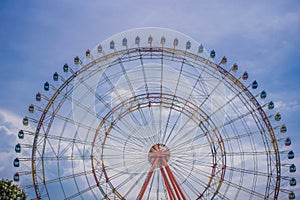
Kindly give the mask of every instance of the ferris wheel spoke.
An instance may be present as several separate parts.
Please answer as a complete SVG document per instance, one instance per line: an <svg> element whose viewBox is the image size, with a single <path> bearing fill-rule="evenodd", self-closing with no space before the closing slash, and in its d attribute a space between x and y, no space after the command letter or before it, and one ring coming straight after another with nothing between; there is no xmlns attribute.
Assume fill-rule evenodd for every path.
<svg viewBox="0 0 300 200"><path fill-rule="evenodd" d="M106 145L106 150L114 151L115 152L120 154L118 155L131 155L137 154L135 155L137 155L141 153L140 150L142 148L136 148L131 145L129 148L126 148L115 145ZM116 154L117 156L118 154Z"/></svg>
<svg viewBox="0 0 300 200"><path fill-rule="evenodd" d="M197 142L197 140L201 140L199 138L195 138L190 140L189 140L179 144L180 145L176 145L174 150L178 155L185 154L189 152L200 152L198 151L202 149L206 149L208 148L210 149L212 145L208 142L206 141L200 142L202 141L198 141L199 143L195 143ZM203 153L198 156L208 155L212 152L206 152L204 155Z"/></svg>
<svg viewBox="0 0 300 200"><path fill-rule="evenodd" d="M130 166L134 166L140 163L144 163L144 159L143 161L140 157L134 158L135 157L131 158L127 158L128 160L128 162L127 163L126 161L126 166L124 166L125 161L118 161L118 162L114 160L120 159L125 157L121 156L123 157L115 157L112 155L107 156L110 158L103 158L106 159L109 163L111 164L106 164L105 168L108 169L114 169L112 168L117 167L121 169L125 167L127 168L125 169L130 168L132 167ZM131 160L131 163L128 163L130 162ZM109 162L114 162L112 163ZM135 163L137 164L134 164ZM145 167L145 164L144 165Z"/></svg>
<svg viewBox="0 0 300 200"><path fill-rule="evenodd" d="M125 136L120 127L115 126L114 132L115 131L121 136L119 136L115 134L108 135L107 140L108 138L111 142L111 143L116 145L119 144L119 148L130 145L131 148L136 149L141 149L142 146L143 148L143 144L139 144L141 143L138 139L131 135L126 135Z"/></svg>
<svg viewBox="0 0 300 200"><path fill-rule="evenodd" d="M76 172L76 168L75 168L77 163L76 161L76 165L74 160L73 159L71 163L72 167L72 174L75 174L79 172ZM77 177L73 177L73 178L75 185L76 189L78 192L79 194L80 188L80 187L77 179L75 178Z"/></svg>
<svg viewBox="0 0 300 200"><path fill-rule="evenodd" d="M146 172L147 169L145 167L141 167L139 168L144 170L142 172L138 172L134 174L128 174L128 177L125 179L123 179L127 176L122 175L120 178L122 178L122 182L118 183L119 184L115 187L118 191L120 189L124 190L124 197L128 196L128 195L132 194L133 190L138 186L139 186L139 182L142 181L143 177L145 176ZM135 179L136 177L136 179L132 184L132 180ZM131 187L130 185L131 183ZM124 176L124 178L123 177Z"/></svg>
<svg viewBox="0 0 300 200"><path fill-rule="evenodd" d="M65 198L68 199L74 199L78 198L78 196L82 197L80 198L83 199L82 195L85 193L90 192L88 191L93 191L94 189L98 187L95 183L94 185L92 185L84 189L82 189L76 193L73 194ZM95 199L96 199L95 195L93 195Z"/></svg>
<svg viewBox="0 0 300 200"><path fill-rule="evenodd" d="M87 125L79 122L75 122L74 119L66 117L63 116L57 113L52 112L50 113L52 116L55 115L57 119L61 120L61 121L69 124L76 125L82 128L85 128L87 130L91 130L96 131L96 129L94 129Z"/></svg>
<svg viewBox="0 0 300 200"><path fill-rule="evenodd" d="M241 122L247 131L246 133L242 133L239 131L237 131L235 126L234 123L229 123L227 126L231 127L232 127L233 131L234 134L231 136L227 135L226 137L223 137L224 142L225 141L229 141L233 139L234 141L235 139L238 141L243 138L245 137L249 137L250 139L250 141L253 145L252 137L253 137L257 134L261 134L263 131L260 129L256 131L250 131L250 129L245 118L241 118L239 121ZM237 120L231 118L230 116L227 116L227 121L231 122L235 122ZM242 115L242 113L238 110L234 110L234 113L237 115ZM222 127L224 128L226 127L225 123ZM226 134L226 130L224 133ZM220 126L219 128L221 128Z"/></svg>
<svg viewBox="0 0 300 200"><path fill-rule="evenodd" d="M173 169L174 167L174 173L177 174L177 173L183 175L183 174L188 175L188 174L196 179L198 178L194 175L199 175L204 177L206 178L210 178L211 176L211 175L207 173L207 171L203 169L203 167L210 168L212 168L212 163L204 163L200 165L190 165L190 166L183 162L184 163L177 162L179 163L173 164L172 165ZM205 184L202 180L198 180L204 184Z"/></svg>
<svg viewBox="0 0 300 200"><path fill-rule="evenodd" d="M68 154L68 152L74 144L73 143L69 143L64 147L60 144L62 143L59 143L57 151L57 156L60 157L64 156L67 152Z"/></svg>
<svg viewBox="0 0 300 200"><path fill-rule="evenodd" d="M185 130L183 129L188 125L192 118L191 116L190 118L188 118L185 122L183 126L182 124L181 130ZM202 108L200 106L199 105L198 109ZM210 117L209 115L208 118ZM193 115L194 117L194 114ZM174 138L174 137L173 136L173 138Z"/></svg>
<svg viewBox="0 0 300 200"><path fill-rule="evenodd" d="M142 57L141 52L139 52L139 59L141 64L143 76L143 80L145 85L145 89L148 96L149 93L148 84L146 76L145 67L143 59L143 55Z"/></svg>
<svg viewBox="0 0 300 200"><path fill-rule="evenodd" d="M215 87L211 89L209 94L207 96L201 103L198 107L201 108L205 103L205 102L209 100L209 98L217 89L223 82L226 76L224 76L220 79L218 79L218 83L214 86Z"/></svg>
<svg viewBox="0 0 300 200"><path fill-rule="evenodd" d="M237 100L235 99L241 96L239 95L242 95L244 91L238 91L238 92L234 94L234 96L227 100L226 100L224 104L218 107L219 108L215 110L210 116L210 117L213 116L221 110L223 109L230 104L232 104L234 100Z"/></svg>
<svg viewBox="0 0 300 200"><path fill-rule="evenodd" d="M142 55L140 51L139 51L138 55L141 65L143 77L144 86L146 91L147 96L149 96L150 93L149 90L148 82L145 69L144 60ZM148 106L148 108L150 116L151 122L152 124L156 124L156 117L154 117L154 114L152 108L150 107L152 106ZM154 125L154 130L152 130L156 133L159 133L159 131L157 131L155 126ZM159 136L157 136L157 140L156 143L159 143ZM150 105L150 101L147 103Z"/></svg>
<svg viewBox="0 0 300 200"><path fill-rule="evenodd" d="M173 142L172 143L172 144L175 143L176 152L179 153L184 152L182 153L186 152L187 148L189 150L195 149L197 147L202 148L206 148L211 146L211 144L207 142L206 143L198 144L193 144L194 141L195 143L198 138L187 139L183 141L179 142L181 143L178 142L178 144L175 142L177 141L181 141L179 140L181 139L183 140L184 138L178 138L177 140Z"/></svg>
<svg viewBox="0 0 300 200"><path fill-rule="evenodd" d="M183 138L185 138L184 134L181 134L181 137L179 138L175 136L172 136L174 137L170 139L169 143L174 144L172 143L177 143L177 141L181 141L179 142L181 143L177 144L177 147L183 146L189 144L187 143L191 143L198 139L202 138L204 136L209 133L209 131L205 132L204 134L196 135L192 138L187 140L185 139ZM191 118L189 118L189 120L188 118L182 126L181 124L181 128L178 130L178 134L182 132L182 131L186 131L187 128L186 128L189 124L191 120ZM192 130L189 131L192 132L198 128L199 127L194 126Z"/></svg>
<svg viewBox="0 0 300 200"><path fill-rule="evenodd" d="M129 195L134 189L135 188L139 185L139 183L145 175L146 174L146 170L144 171L143 171L137 179L126 192L124 196L125 197ZM129 176L127 181L124 181L124 186L129 180L130 179L131 179L131 177L130 177ZM150 188L149 193L150 193L152 186L153 180L150 185Z"/></svg>
<svg viewBox="0 0 300 200"><path fill-rule="evenodd" d="M94 173L90 170L87 171L79 172L68 175L61 176L56 178L45 180L43 181L45 182L40 184L48 184L55 183L66 180L71 179L73 179L77 177L79 177L83 176L81 177Z"/></svg>
<svg viewBox="0 0 300 200"><path fill-rule="evenodd" d="M177 93L178 87L180 83L180 79L181 77L184 64L184 62L185 58L183 57L181 65L177 79L176 84L175 90L173 91L174 95L172 99L173 102L175 100L175 96L178 96L176 95ZM166 124L164 129L164 133L163 136L162 141L165 141L165 138L167 131L170 121L172 110L173 112L172 106L169 110L169 111Z"/></svg>
<svg viewBox="0 0 300 200"><path fill-rule="evenodd" d="M52 156L54 157L46 156L41 158L45 161L57 161L67 160L80 161L87 160L91 159L85 156L64 156L60 155L62 156Z"/></svg>
<svg viewBox="0 0 300 200"><path fill-rule="evenodd" d="M255 131L251 132L240 133L230 136L228 135L227 137L223 137L223 141L225 142L236 141L243 139L243 138L252 137L256 135L262 134L261 133L261 131Z"/></svg>
<svg viewBox="0 0 300 200"><path fill-rule="evenodd" d="M144 162L144 159L139 155L133 156L135 155L130 154L114 155L109 155L109 153L107 157L104 158L108 161L113 162L117 162L114 160L120 159L118 160L126 158L127 161L128 159L128 162L120 161L116 163L108 165L109 166L114 167L119 166L117 167L122 167L124 163L128 163L125 165L128 167L135 164L132 163L135 163ZM129 162L133 162L131 163L129 165Z"/></svg>
<svg viewBox="0 0 300 200"><path fill-rule="evenodd" d="M104 164L104 166L106 170L114 170L114 168L119 170L115 170L121 172L119 173L128 172L129 174L130 170L129 169L133 170L133 172L141 168L141 170L144 166L144 168L149 164L144 162L146 161L144 160L139 157L135 158L131 158L127 160L126 159L126 163L128 164L124 165L125 161L123 160L115 158L108 159L104 159L108 161L108 165L106 161ZM115 163L110 163L110 160L113 160L114 162ZM110 155L108 155L109 158L112 156ZM119 161L114 161L117 160ZM120 170L123 169L125 170ZM121 173L120 175L122 175Z"/></svg>
<svg viewBox="0 0 300 200"><path fill-rule="evenodd" d="M112 108L110 104L104 100L104 98L97 93L95 93L95 100L96 100L95 104L99 104L97 103L101 102L103 106L104 104L104 108L108 109L109 110L113 109ZM78 106L84 110L88 112L86 113L93 113L91 109L86 107L82 105L80 101L72 99L72 101L76 103L76 106ZM94 91L94 89L86 83L84 82L82 82L82 86L83 84L87 90L87 94L89 92L93 93ZM100 119L101 119L101 115L99 115L103 112L99 111L100 114L96 114L97 118ZM87 95L86 93L85 95Z"/></svg>
<svg viewBox="0 0 300 200"><path fill-rule="evenodd" d="M242 174L253 175L253 179L254 178L257 176L263 177L267 177L269 176L268 172L264 172L256 170L255 167L253 170L249 170L249 169L234 167L228 166L227 166L226 170L227 169L234 172L238 172ZM272 174L271 176L273 176Z"/></svg>
<svg viewBox="0 0 300 200"><path fill-rule="evenodd" d="M198 160L192 159L186 159L183 157L179 158L175 158L175 160L178 166L181 165L183 167L188 167L193 168L197 166L208 167L212 167L213 165L213 163L208 161L204 161L200 158L208 158L203 156L204 157L198 158L196 159ZM187 164L191 162L194 164Z"/></svg>
<svg viewBox="0 0 300 200"><path fill-rule="evenodd" d="M224 122L223 126L226 126L235 122L242 119L247 117L248 116L253 114L256 110L251 110L247 112L243 114L242 114L239 116L233 119L229 120L225 122Z"/></svg>
<svg viewBox="0 0 300 200"><path fill-rule="evenodd" d="M128 76L127 72L123 63L121 59L120 58L119 63L120 65L124 76L125 76L126 81L128 86L129 86L132 97L136 97L137 96L135 91L134 90L133 86L129 77ZM148 123L147 122L145 115L143 111L143 109L138 109L138 111L141 117L144 124L144 125Z"/></svg>
<svg viewBox="0 0 300 200"><path fill-rule="evenodd" d="M178 166L177 170L173 165L173 167L175 170L175 174L179 179L181 183L182 186L185 185L187 186L182 189L184 190L189 189L191 191L196 195L199 195L199 186L203 187L203 189L206 185L206 183L202 181L202 180L195 177L194 176L194 175L189 173L189 170L185 171L186 170L181 167L183 166ZM197 189L195 183L199 184ZM186 194L189 194L189 192L185 191ZM189 174L189 176L186 175ZM195 181L196 179L196 183ZM193 184L192 182L193 180Z"/></svg>
<svg viewBox="0 0 300 200"><path fill-rule="evenodd" d="M201 156L197 156L197 157L193 155L184 154L184 155L173 156L175 157L173 158L175 162L181 163L185 164L184 163L192 162L190 163L194 163L190 165L192 166L195 165L199 165L201 164L203 166L211 166L212 164L212 163L208 161L204 161L205 158L207 158L211 157L211 159L213 159L212 156L210 154L206 154L206 157L205 155ZM189 156L192 158L187 158L185 157Z"/></svg>
<svg viewBox="0 0 300 200"><path fill-rule="evenodd" d="M130 184L127 182L125 182L124 178L125 179L128 175L128 179L131 180L131 179L137 177L135 176L140 175L140 172L130 172L130 173L126 170L127 171L123 170L125 171L119 171L118 173L112 174L109 178L109 179L111 182L115 182L117 183L116 187L119 188L121 188L122 185L126 183L127 183ZM140 167L140 169L145 169L145 166L141 166L143 167ZM136 170L132 167L128 169L134 170ZM111 170L114 168L107 168L107 170ZM138 182L141 180L136 181ZM146 173L141 173L144 174ZM111 171L110 173L112 173ZM124 189L126 189L125 187Z"/></svg>
<svg viewBox="0 0 300 200"><path fill-rule="evenodd" d="M190 117L181 125L180 129L176 132L179 132L176 134L180 135L179 133L183 132L181 131L186 131L188 125L191 123L192 117ZM204 123L202 122L201 121L199 125L200 127L200 129L202 129L204 133L205 136L208 132L209 131L203 130ZM177 139L177 140L179 139L175 136L172 136L174 137L170 139L169 143L174 143L174 140ZM195 135L194 138L195 140L200 138L204 135L202 134L198 135ZM198 128L198 127L194 126L192 130L189 131L192 132ZM171 132L168 137L168 139L170 138ZM181 134L182 136L180 137L183 137L183 135ZM205 120L207 120L206 118ZM194 114L193 115L194 117ZM175 128L175 125L174 126ZM173 132L173 129L172 130Z"/></svg>
<svg viewBox="0 0 300 200"><path fill-rule="evenodd" d="M225 200L232 200L224 195L226 194L223 194L219 192L216 194L217 197Z"/></svg>
<svg viewBox="0 0 300 200"><path fill-rule="evenodd" d="M160 60L160 96L164 95L163 94L163 87L164 75L163 71L164 67L164 64L163 53ZM159 112L159 121L158 119L159 126L158 135L157 133L158 137L158 141L161 142L162 134L162 107L160 107Z"/></svg>
<svg viewBox="0 0 300 200"><path fill-rule="evenodd" d="M184 134L182 134L182 132L186 132L187 129L183 128L188 124L186 122L178 131L177 135L173 136L173 137L169 142L169 144L175 144L176 148L186 147L187 144L188 146L205 136L207 133L196 135L190 138L186 137L186 135ZM189 131L190 133L194 132L199 127L195 126L190 130Z"/></svg>
<svg viewBox="0 0 300 200"><path fill-rule="evenodd" d="M130 138L133 145L136 145L137 147L143 144L137 144L141 142L140 141L136 139L127 133L122 130L122 128L116 124L116 125L113 126L111 125L113 128L112 130L116 132L117 133L112 132L107 136L106 136L107 138L115 141L115 142L119 142L121 140L126 141L128 141L124 139L126 138ZM127 127L133 134L134 132L134 130L129 127ZM118 133L121 136L117 136ZM106 132L107 132L107 130L103 131ZM119 141L117 140L118 138L119 140ZM122 121L121 123L123 123Z"/></svg>
<svg viewBox="0 0 300 200"><path fill-rule="evenodd" d="M264 194L262 193L260 193L252 189L247 188L243 186L230 181L227 181L225 178L223 181L223 184L227 185L234 188L238 189L251 195L255 196L259 198L264 198Z"/></svg>
<svg viewBox="0 0 300 200"><path fill-rule="evenodd" d="M127 126L127 129L129 129L131 134L131 135L126 134L122 128L118 125L117 124L114 126L114 130L118 132L121 135L125 137L129 137L131 143L137 147L141 147L145 146L148 142L149 138L148 139L139 135L134 135L138 133L143 130L136 130L131 127L132 126ZM127 123L123 121L119 122L125 126L126 124ZM151 137L150 139L152 140Z"/></svg>
<svg viewBox="0 0 300 200"><path fill-rule="evenodd" d="M191 99L194 93L194 91L199 82L202 78L202 76L201 76L204 71L204 69L203 67L193 86L190 93L187 98L185 102L183 107L187 106L187 105ZM181 111L176 119L176 121L172 127L170 132L166 140L166 144L167 143L169 139L175 128L175 127L179 120L182 114L182 113ZM201 83L200 86L201 86L203 91L206 91L205 88L204 89Z"/></svg>

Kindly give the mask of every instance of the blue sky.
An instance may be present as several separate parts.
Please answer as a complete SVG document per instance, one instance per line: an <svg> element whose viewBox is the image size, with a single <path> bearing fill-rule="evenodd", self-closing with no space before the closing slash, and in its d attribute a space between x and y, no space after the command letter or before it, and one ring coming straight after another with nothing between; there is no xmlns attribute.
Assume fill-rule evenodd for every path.
<svg viewBox="0 0 300 200"><path fill-rule="evenodd" d="M105 1L97 0L81 1L77 0L29 1L20 1L2 0L0 4L0 57L1 63L0 72L0 138L0 157L2 164L0 168L0 178L11 178L13 173L12 161L14 157L13 149L17 141L16 135L21 126L21 118L27 114L27 106L34 101L36 92L42 90L44 81L52 79L52 74L56 71L61 72L63 63L71 62L74 56L79 55L83 57L86 49L93 48L99 43L112 35L122 31L134 28L152 26L170 28L186 34L203 44L207 50L215 49L219 59L225 54L229 60L239 63L241 69L249 71L251 81L257 79L260 89L265 89L268 93L268 99L273 100L278 111L282 114L283 122L288 128L288 134L292 139L292 146L296 155L295 161L300 169L300 150L299 146L300 122L300 36L300 4L298 0L282 1L260 0L248 1L209 1L196 0L176 1L166 0L140 1L136 0L128 1ZM298 174L298 183L300 178ZM298 197L300 193L298 188Z"/></svg>

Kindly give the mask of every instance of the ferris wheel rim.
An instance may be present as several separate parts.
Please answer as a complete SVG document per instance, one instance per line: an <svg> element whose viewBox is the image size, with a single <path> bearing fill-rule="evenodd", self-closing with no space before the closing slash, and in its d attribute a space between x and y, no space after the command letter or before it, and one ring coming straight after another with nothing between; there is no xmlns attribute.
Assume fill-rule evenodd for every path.
<svg viewBox="0 0 300 200"><path fill-rule="evenodd" d="M65 82L67 84L63 84L61 88L56 91L58 92L55 93L44 111L45 114L41 117L40 121L42 121L44 116L48 110L47 109L48 107L49 109L52 104L52 103L63 88L68 85L68 83L72 81L78 75L86 70L90 67L93 66L94 63L98 62L97 60L90 63L89 63L85 66L83 66L80 70L76 72ZM127 50L120 51L125 53L128 52L133 52L137 51L146 52L152 50L159 51L167 53L171 52L174 54L183 54L188 55L190 54L186 52L181 50L175 49L177 50L172 49L157 47L157 48L154 47L150 48L139 48L137 49L135 48L131 51L127 49ZM205 60L205 61L209 67L210 65L212 68L216 68L219 72L224 73L224 75L230 76L230 73L218 65L209 60ZM241 84L237 86L244 86L239 89L242 89L249 92L249 96L251 94L249 91L243 84L239 83L238 79L232 76L233 77L229 77L234 79L233 83L237 83ZM114 56L118 57L118 55L123 54L119 52L117 53L113 53L106 56L109 57ZM252 102L254 104L259 105L258 101L254 98L253 94L251 97L256 100L256 101ZM38 126L39 128L42 124L42 122L39 122L40 126ZM36 132L40 132L39 131L38 127ZM260 105L259 107L263 112ZM33 159L33 163L34 161L36 159ZM266 120L268 120L267 117ZM38 134L35 135L38 136ZM195 57L198 58L200 57Z"/></svg>
<svg viewBox="0 0 300 200"><path fill-rule="evenodd" d="M218 155L223 155L218 159L216 157L217 153L212 153L211 170L211 174L207 185L203 192L199 191L199 195L198 198L201 198L204 194L204 193L212 182L215 177L220 173L220 177L224 177L226 169L226 154L221 152L225 151L223 141L219 137L217 142L211 141L207 135L210 135L207 132L206 137L209 142L210 148L215 150L220 149ZM132 101L133 100L138 102L140 100L137 98L147 98L145 99L160 98L159 102L150 101L145 105L138 103L138 109L141 109L153 106L159 107L164 105L164 99L167 99L173 96L172 94L161 94L157 93L151 94L147 94L141 95L137 97L132 97L125 101L131 103L130 107L134 108L135 106ZM101 158L102 162L101 167L106 177L106 181L110 183L111 190L115 188L113 183L110 182L110 178L107 173L104 157L103 151L100 156L96 156ZM109 133L117 123L117 121L121 120L123 114L121 113L121 117L116 117L116 121L112 122L108 132L105 133L105 136L101 144L102 152L104 148L106 143L106 138L109 137ZM101 187L100 182L97 177L96 170L94 163L98 161L93 161L95 157L93 153L93 147L92 152L93 156L92 160L92 170L94 174L94 177L98 187ZM96 132L92 146L96 145L96 140L100 130L109 116L107 118L103 118L99 125ZM170 105L169 105L171 109L173 109L185 115L193 115L196 113L185 113L184 111L178 110ZM204 111L198 110L199 112L204 113L203 120L206 121L210 121L211 125L213 122L206 116ZM126 116L130 113L136 111L129 108L124 111ZM193 122L200 126L204 122L201 120L198 122ZM125 198L119 193L115 190L119 197L120 198ZM126 104L123 102L119 102L121 103L115 107L122 105L123 106ZM220 188L222 184L222 181L219 181L219 186L216 188ZM221 173L216 171L217 167L221 169ZM217 163L217 160L222 160L221 163ZM212 132L218 132L217 128L213 128L216 130ZM104 196L108 194L103 193ZM113 115L111 113L107 115ZM221 133L215 133L217 135ZM221 146L218 148L217 145ZM181 97L176 97L179 99ZM191 102L190 106L193 104ZM111 110L115 110L114 108Z"/></svg>
<svg viewBox="0 0 300 200"><path fill-rule="evenodd" d="M83 127L88 125L77 121L70 123L71 116L59 115L59 112L65 101L70 101L70 96L76 89L76 84L85 83L79 78L96 65L105 69L107 65L114 66L118 64L117 62L130 62L131 54L142 56L136 59L147 59L146 53L153 60L165 59L165 56L171 58L171 57L183 59L182 64L186 66L191 65L197 66L197 63L201 63L211 70L211 74L208 73L211 77L216 79L216 82L224 84L225 88L230 90L232 94L241 93L230 99L229 97L226 101L236 99L245 105L246 113L234 109L235 104L233 104L227 102L215 105L219 109L223 106L229 105L236 116L248 114L258 128L257 132L248 131L249 127L243 118L238 119L233 117L226 119L226 123L231 123L236 119L240 120L240 125L245 126L245 134L240 136L238 132L234 132L238 145L236 151L233 151L234 146L234 137L225 133L225 141L222 137L218 142L227 144L224 150L228 156L228 163L232 165L227 165L225 161L225 165L230 172L230 176L221 181L220 187L216 187L215 194L216 196L224 180L225 194L223 190L222 195L227 194L227 190L231 187L233 179L232 175L235 171L240 174L240 182L232 188L242 188L245 182L245 177L248 173L253 174L252 187L241 189L246 190L253 196L261 197L264 196L268 198L272 196L276 199L279 195L281 184L281 163L279 147L277 141L273 128L269 119L273 116L267 116L265 110L266 104L260 104L255 95L250 91L250 87L243 84L240 77L235 77L231 72L232 69L227 70L221 66L223 61L217 64L208 56L206 52L199 54L188 49L196 44L192 39L184 35L187 40L186 47L185 43L180 48L174 45L174 47L169 47L162 42L166 42L163 32L160 46L151 42L158 39L150 36L142 38L143 40L148 39L148 45L125 46L112 49L106 52L93 57L93 53L96 49L92 50L91 58L79 64L80 68L72 72L71 76L64 80L62 85L58 87L49 99L43 110L36 127L35 132L29 133L34 136L32 148L32 158L31 158L33 186L37 197L44 197L48 196L50 198L47 186L48 183L54 182L57 180L48 180L47 174L45 174L44 162L51 158L44 158L45 148L49 148L47 137L51 138L52 122L58 118L66 121L63 123ZM255 172L257 169L257 163L252 170L242 166L233 166L231 162L233 162L235 156L245 162L244 154L252 156L255 162L259 162L259 155L265 152L270 152L266 154L267 167L266 171ZM89 166L84 164L84 173L93 173L96 184L90 182L86 176L87 185L91 189L97 187L101 184L96 176L93 162L93 158L90 158L93 168L88 170ZM172 32L170 29L149 28L144 29L135 29L117 34L106 40L107 44L111 43L112 39L117 38L125 39L127 38L122 36L129 32L135 33L135 31L156 29L156 31L162 31L167 30ZM97 133L93 141L88 141L87 138L79 138L75 135L73 139L75 143L80 142L84 147L93 146L95 142ZM247 137L247 133L250 139L251 147L249 148L257 152L243 152L245 149L241 146L243 137ZM256 181L260 176L267 179L264 193L256 190L257 185ZM253 141L260 131L261 139L264 150L259 149L257 151ZM64 138L60 135L61 139L55 138L59 141L58 146L62 145L60 141L65 140L70 142L73 138ZM57 168L64 159L74 159L69 156L64 158L57 158ZM43 196L40 192L42 184L47 193ZM208 116L211 117L216 112L220 112L217 110L210 110ZM72 85L69 93L65 93L64 89ZM222 129L223 125L217 124L215 130ZM209 92L207 97L205 97L205 102L207 99L211 100ZM91 131L97 132L96 128L92 127ZM77 188L77 196L82 191ZM72 161L72 169L76 162ZM27 118L27 123L33 119ZM125 61L127 54L129 59ZM113 43L116 46L121 44ZM40 132L43 129L44 135ZM289 191L284 189L286 194ZM48 84L48 88L53 86ZM175 31L176 34L182 34ZM93 156L93 147L91 155ZM93 191L92 192L95 198L96 197ZM84 98L83 94L80 98ZM60 177L63 179L67 177ZM74 184L78 187L77 183ZM153 54L155 58L152 58ZM75 197L74 195L69 197Z"/></svg>

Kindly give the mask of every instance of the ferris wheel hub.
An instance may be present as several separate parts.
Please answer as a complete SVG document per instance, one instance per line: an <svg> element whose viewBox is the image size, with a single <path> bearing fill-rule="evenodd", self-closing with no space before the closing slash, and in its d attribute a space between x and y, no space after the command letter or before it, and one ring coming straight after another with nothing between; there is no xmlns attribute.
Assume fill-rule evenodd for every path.
<svg viewBox="0 0 300 200"><path fill-rule="evenodd" d="M157 167L159 167L159 168L165 165L169 161L170 157L170 151L168 147L166 145L162 144L154 144L150 149L148 155L148 160L152 165L158 158L158 162Z"/></svg>

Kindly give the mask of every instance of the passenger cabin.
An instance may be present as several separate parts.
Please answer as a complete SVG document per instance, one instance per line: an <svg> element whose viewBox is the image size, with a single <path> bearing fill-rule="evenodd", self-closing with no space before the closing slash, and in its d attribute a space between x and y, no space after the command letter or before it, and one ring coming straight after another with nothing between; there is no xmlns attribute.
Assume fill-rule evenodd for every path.
<svg viewBox="0 0 300 200"><path fill-rule="evenodd" d="M187 41L186 45L186 49L190 49L191 47L191 42L189 41Z"/></svg>
<svg viewBox="0 0 300 200"><path fill-rule="evenodd" d="M282 125L280 129L280 132L284 134L285 133L287 132L287 127L284 125Z"/></svg>
<svg viewBox="0 0 300 200"><path fill-rule="evenodd" d="M290 181L290 186L296 186L297 182L296 184L296 179L295 178L291 178Z"/></svg>
<svg viewBox="0 0 300 200"><path fill-rule="evenodd" d="M232 70L233 72L237 72L238 70L238 66L235 62L232 67Z"/></svg>
<svg viewBox="0 0 300 200"><path fill-rule="evenodd" d="M110 43L110 49L115 49L115 42L112 40Z"/></svg>
<svg viewBox="0 0 300 200"><path fill-rule="evenodd" d="M274 109L275 106L273 102L271 101L270 103L269 101L268 108L270 110Z"/></svg>
<svg viewBox="0 0 300 200"><path fill-rule="evenodd" d="M276 121L280 121L281 120L281 116L280 113L276 113L275 118L274 116L275 120Z"/></svg>
<svg viewBox="0 0 300 200"><path fill-rule="evenodd" d="M242 76L243 81L244 80L247 80L249 75L247 75L249 74L245 71Z"/></svg>
<svg viewBox="0 0 300 200"><path fill-rule="evenodd" d="M176 46L178 46L179 41L178 40L176 37L173 42L174 49Z"/></svg>
<svg viewBox="0 0 300 200"><path fill-rule="evenodd" d="M69 69L68 64L64 64L63 69L64 72L67 73Z"/></svg>
<svg viewBox="0 0 300 200"><path fill-rule="evenodd" d="M36 101L39 102L41 101L41 94L38 92L36 95Z"/></svg>
<svg viewBox="0 0 300 200"><path fill-rule="evenodd" d="M28 109L29 111L29 113L33 113L34 111L34 105L32 104L30 104Z"/></svg>
<svg viewBox="0 0 300 200"><path fill-rule="evenodd" d="M294 152L292 150L288 152L288 159L293 159L294 157Z"/></svg>
<svg viewBox="0 0 300 200"><path fill-rule="evenodd" d="M221 64L226 64L227 63L227 59L224 55L221 61Z"/></svg>
<svg viewBox="0 0 300 200"><path fill-rule="evenodd" d="M150 44L151 45L153 41L153 37L150 35L148 38L148 44Z"/></svg>
<svg viewBox="0 0 300 200"><path fill-rule="evenodd" d="M161 39L161 43L160 41L161 45L164 45L166 41L166 38L163 36Z"/></svg>
<svg viewBox="0 0 300 200"><path fill-rule="evenodd" d="M266 91L263 90L260 95L261 100L262 99L264 99L268 96L267 95Z"/></svg>
<svg viewBox="0 0 300 200"><path fill-rule="evenodd" d="M98 45L97 49L98 53L102 53L102 45L100 45L102 44Z"/></svg>
<svg viewBox="0 0 300 200"><path fill-rule="evenodd" d="M140 44L140 37L138 36L136 36L135 40L135 44L138 45Z"/></svg>
<svg viewBox="0 0 300 200"><path fill-rule="evenodd" d="M79 64L80 60L78 56L75 56L74 59L74 64L77 65Z"/></svg>
<svg viewBox="0 0 300 200"><path fill-rule="evenodd" d="M23 125L26 126L28 125L29 121L27 116L26 115L23 119Z"/></svg>
<svg viewBox="0 0 300 200"><path fill-rule="evenodd" d="M252 85L252 89L257 89L258 85L258 83L255 79L255 81L253 81Z"/></svg>
<svg viewBox="0 0 300 200"><path fill-rule="evenodd" d="M89 59L90 57L90 50L88 50L90 49L86 50L86 58Z"/></svg>
<svg viewBox="0 0 300 200"><path fill-rule="evenodd" d="M15 182L19 182L20 178L19 173L15 173L13 179Z"/></svg>
<svg viewBox="0 0 300 200"><path fill-rule="evenodd" d="M290 146L291 144L291 139L289 137L285 139L285 146Z"/></svg>
<svg viewBox="0 0 300 200"><path fill-rule="evenodd" d="M57 72L56 71L53 75L53 79L54 81L58 81L59 76Z"/></svg>
<svg viewBox="0 0 300 200"><path fill-rule="evenodd" d="M122 46L127 46L127 38L125 38L127 37L123 38L122 42Z"/></svg>
<svg viewBox="0 0 300 200"><path fill-rule="evenodd" d="M21 146L18 142L18 144L16 144L15 148L15 152L18 153L22 152L21 151Z"/></svg>
<svg viewBox="0 0 300 200"><path fill-rule="evenodd" d="M210 57L213 58L215 58L216 54L214 50L213 49L210 53Z"/></svg>
<svg viewBox="0 0 300 200"><path fill-rule="evenodd" d="M198 48L198 53L203 53L204 49L203 45L201 44Z"/></svg>
<svg viewBox="0 0 300 200"><path fill-rule="evenodd" d="M291 173L295 173L296 171L296 167L293 163L291 166L290 164L289 171Z"/></svg>
<svg viewBox="0 0 300 200"><path fill-rule="evenodd" d="M23 130L20 130L18 133L18 137L19 139L23 139L24 138L24 134Z"/></svg>
<svg viewBox="0 0 300 200"><path fill-rule="evenodd" d="M295 198L295 193L294 192L290 192L289 195L289 200L294 200Z"/></svg>
<svg viewBox="0 0 300 200"><path fill-rule="evenodd" d="M15 158L13 163L14 167L19 167L20 166L20 162L18 158Z"/></svg>
<svg viewBox="0 0 300 200"><path fill-rule="evenodd" d="M49 91L50 86L48 82L45 82L44 85L44 89L45 91Z"/></svg>

